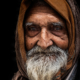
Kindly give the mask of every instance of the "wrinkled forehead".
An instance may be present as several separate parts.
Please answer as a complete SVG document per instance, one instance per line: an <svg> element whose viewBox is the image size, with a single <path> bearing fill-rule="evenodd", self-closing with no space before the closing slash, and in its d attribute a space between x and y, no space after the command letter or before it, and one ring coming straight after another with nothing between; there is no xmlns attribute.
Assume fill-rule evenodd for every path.
<svg viewBox="0 0 80 80"><path fill-rule="evenodd" d="M28 9L25 14L25 20L30 16L33 14L43 13L48 14L54 15L55 16L61 19L63 19L63 18L58 12L53 9L50 5L43 1L39 2L36 2L32 3Z"/></svg>

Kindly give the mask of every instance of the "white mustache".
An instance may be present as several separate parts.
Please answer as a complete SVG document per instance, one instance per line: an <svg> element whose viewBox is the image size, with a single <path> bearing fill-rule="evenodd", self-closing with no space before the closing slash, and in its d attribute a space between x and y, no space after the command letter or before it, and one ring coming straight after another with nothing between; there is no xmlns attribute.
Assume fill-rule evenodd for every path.
<svg viewBox="0 0 80 80"><path fill-rule="evenodd" d="M27 73L27 74L30 80L40 80L41 77L41 80L53 80L57 77L55 76L60 69L63 69L61 70L65 71L67 63L67 61L68 55L67 57L68 52L65 52L69 50L64 50L56 46L51 46L45 50L44 50L40 47L39 46L35 46L35 47L31 49L31 50L27 52L27 56L28 58L26 62L25 66ZM53 55L55 56L52 56Z"/></svg>
<svg viewBox="0 0 80 80"><path fill-rule="evenodd" d="M68 53L67 50L63 50L60 48L56 46L52 46L54 45L51 46L48 48L44 50L40 47L38 46L36 46L29 51L27 53L27 57L30 57L36 54L36 55L41 54L43 54L47 56L58 55L62 52L63 53Z"/></svg>

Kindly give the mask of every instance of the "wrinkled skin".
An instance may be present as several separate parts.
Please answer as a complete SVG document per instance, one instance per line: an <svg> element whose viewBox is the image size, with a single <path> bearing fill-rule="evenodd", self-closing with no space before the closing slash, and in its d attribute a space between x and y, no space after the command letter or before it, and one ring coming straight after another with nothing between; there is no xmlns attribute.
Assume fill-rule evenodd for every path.
<svg viewBox="0 0 80 80"><path fill-rule="evenodd" d="M60 17L54 10L47 6L39 6L41 7L37 6L35 6L30 10L29 15L26 19L25 22L25 41L27 50L30 50L31 49L36 45L40 46L42 49L47 49L49 46L54 45L55 45L63 49L67 49L68 47L68 36L66 27L65 20ZM55 24L59 23L62 25L56 25L58 26L52 25L54 22Z"/></svg>

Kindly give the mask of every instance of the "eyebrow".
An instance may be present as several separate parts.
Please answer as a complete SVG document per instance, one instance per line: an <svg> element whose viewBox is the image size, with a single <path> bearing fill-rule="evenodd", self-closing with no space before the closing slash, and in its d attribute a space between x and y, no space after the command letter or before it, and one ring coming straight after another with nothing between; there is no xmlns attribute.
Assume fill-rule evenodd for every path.
<svg viewBox="0 0 80 80"><path fill-rule="evenodd" d="M35 23L32 22L28 22L24 25L26 26L30 26Z"/></svg>
<svg viewBox="0 0 80 80"><path fill-rule="evenodd" d="M48 22L48 26L49 25L51 24L55 26L59 26L63 27L63 26L62 22ZM30 26L34 24L36 25L40 25L33 22L27 22L26 21L25 26Z"/></svg>
<svg viewBox="0 0 80 80"><path fill-rule="evenodd" d="M59 26L63 27L64 26L62 22L49 22L49 24L51 24L55 26Z"/></svg>

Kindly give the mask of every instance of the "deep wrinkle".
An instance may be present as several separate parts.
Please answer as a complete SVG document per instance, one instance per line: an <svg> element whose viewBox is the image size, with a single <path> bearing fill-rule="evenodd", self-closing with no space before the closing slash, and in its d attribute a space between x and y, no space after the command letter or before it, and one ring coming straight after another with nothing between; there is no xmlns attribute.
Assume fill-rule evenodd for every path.
<svg viewBox="0 0 80 80"><path fill-rule="evenodd" d="M41 32L43 26L44 27L48 27L49 32L50 31L52 30L49 30L50 26L53 25L53 27L56 26L54 27L59 26L63 29L66 27L61 23L63 22L47 22L47 26L43 25L42 26L38 23L30 22L26 22L25 25L25 32L29 32L27 31L26 30L26 29L32 26L34 27L32 28L34 28L38 31L40 32L36 32L38 33L33 36L29 36L28 34L29 37L33 37L37 35ZM31 30L34 32L36 30ZM59 35L54 34L57 36ZM37 27L36 28L36 26L37 26ZM38 28L40 29L37 29ZM58 31L58 30L57 29L57 31ZM47 32L46 31L46 33L47 33ZM52 32L52 34L53 34L53 33Z"/></svg>
<svg viewBox="0 0 80 80"><path fill-rule="evenodd" d="M66 25L65 21L61 16L57 15L55 11L53 11L49 8L46 6L47 7L43 6L40 8L41 7L36 7L32 8L30 14L29 12L29 16L25 19L24 23L25 21L24 25L29 22L29 23L33 24L31 23L36 23L31 26L30 27L28 31L27 28L27 27L29 27L30 26L25 26L24 27L26 33L25 36L26 47L28 51L29 50L31 49L36 45L40 46L40 47L45 50L46 48L50 46L55 44L57 46L63 49L66 49L68 46L68 37L66 29ZM62 27L57 25L56 27L55 24L53 27L52 23L59 23L57 22L61 22L63 26L63 28L60 28ZM50 27L54 30L50 31L52 30L48 28ZM44 8L44 11L40 9ZM34 29L36 25L37 28L35 29ZM41 31L37 31L37 29L39 30L40 29ZM29 37L27 34L27 33L30 35ZM51 26L48 24L51 23ZM33 45L30 44L33 43ZM39 28L37 27L41 27ZM64 39L61 39L62 38Z"/></svg>
<svg viewBox="0 0 80 80"><path fill-rule="evenodd" d="M47 26L50 26L48 25L53 24L53 26L60 26L64 27L65 26L61 23L63 22L47 22ZM35 25L37 25L41 27L43 26L45 27L45 25L42 25L42 26L38 23L32 22L26 22L25 25L25 27Z"/></svg>

